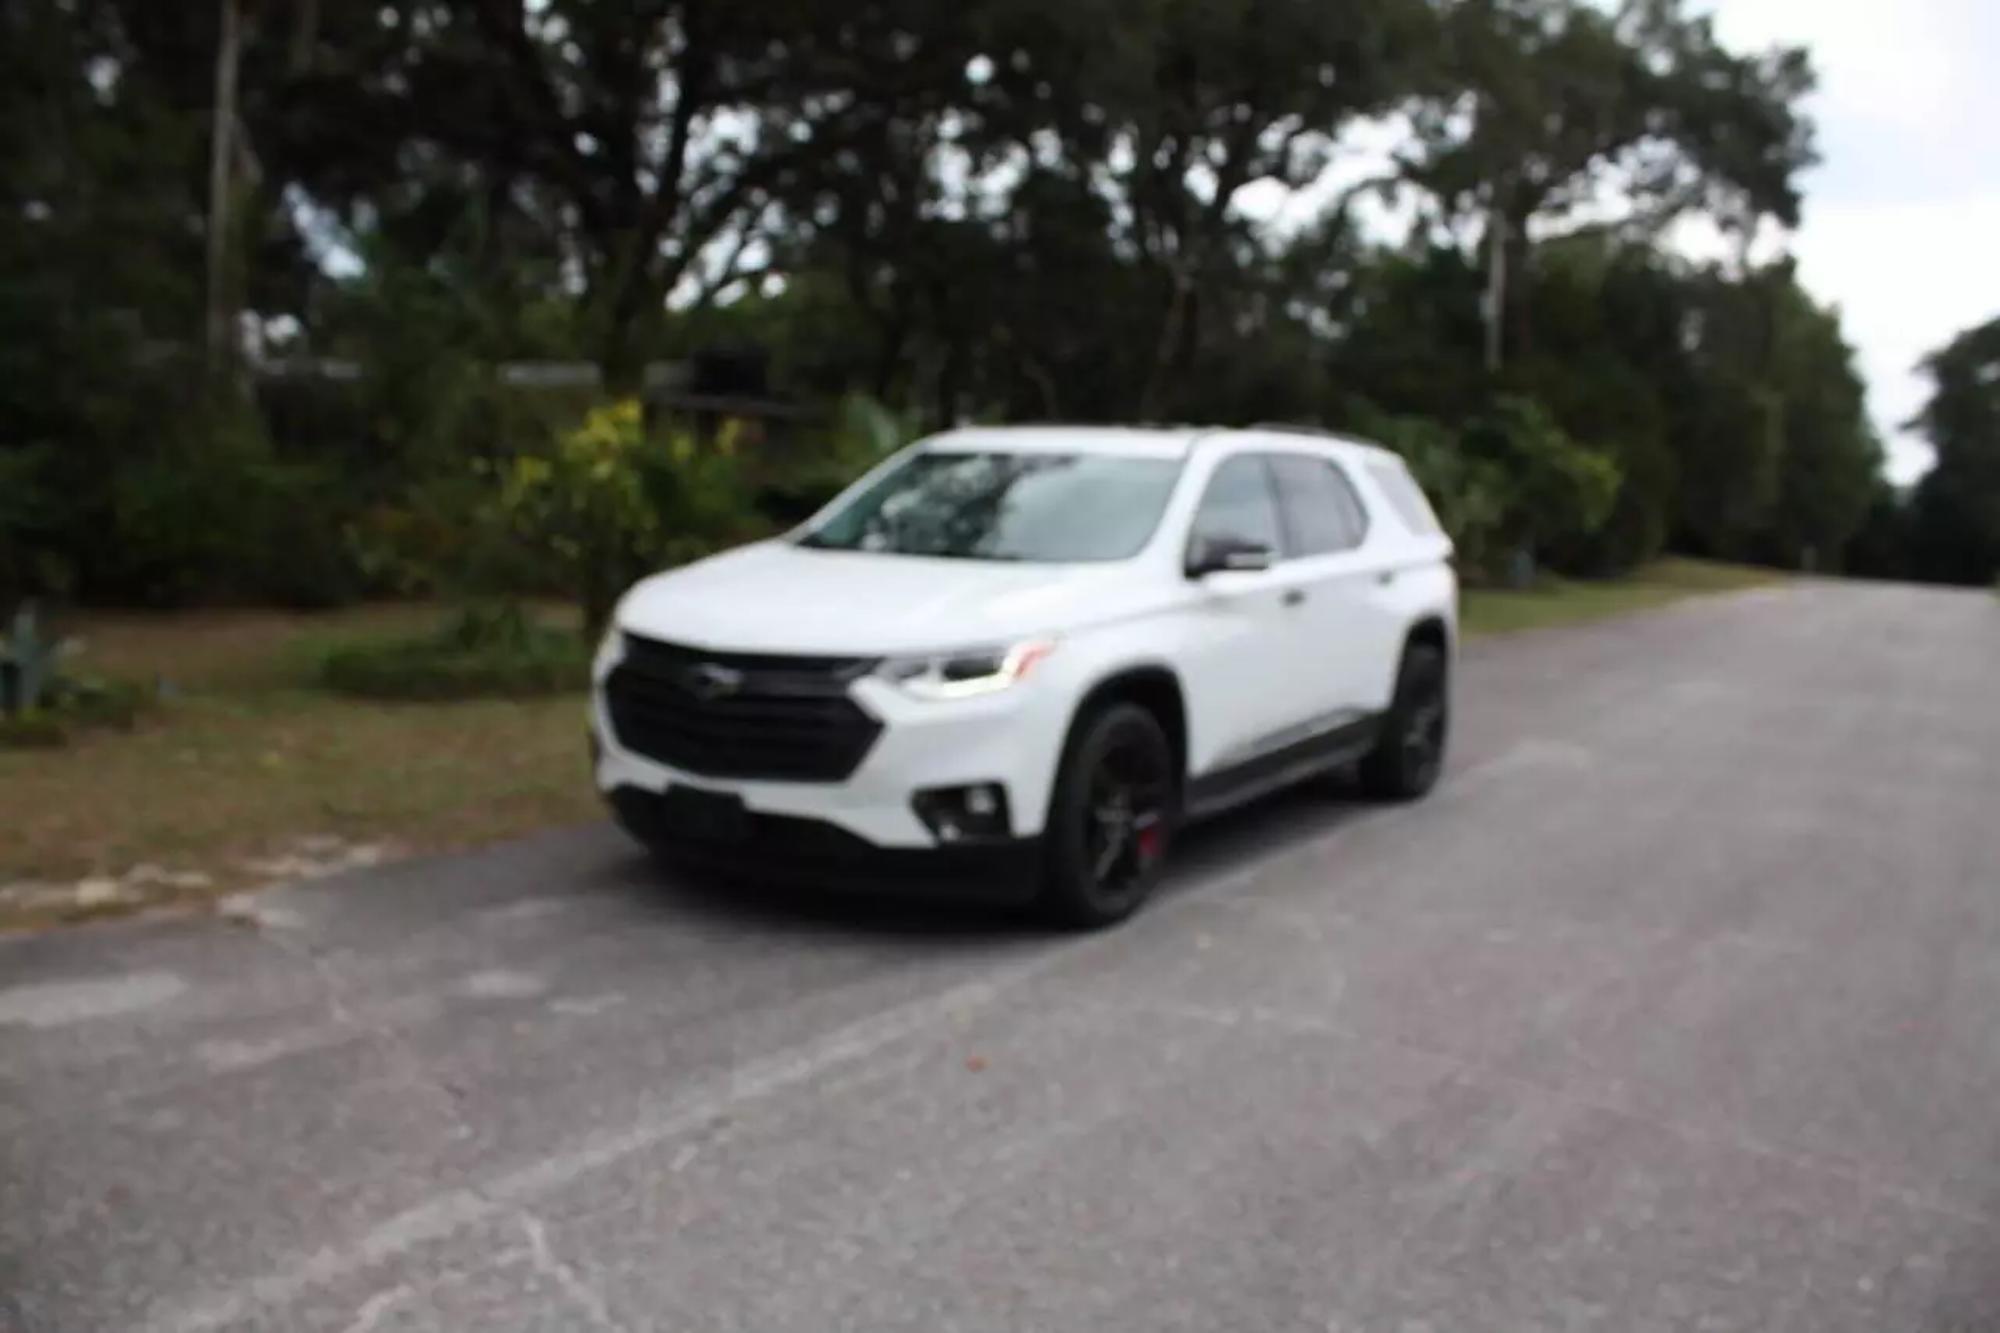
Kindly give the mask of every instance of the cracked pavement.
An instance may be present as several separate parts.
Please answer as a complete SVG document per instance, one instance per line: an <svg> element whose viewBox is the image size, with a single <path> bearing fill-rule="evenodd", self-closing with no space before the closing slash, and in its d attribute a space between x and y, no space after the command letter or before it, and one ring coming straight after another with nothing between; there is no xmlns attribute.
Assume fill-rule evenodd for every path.
<svg viewBox="0 0 2000 1333"><path fill-rule="evenodd" d="M667 881L603 826L351 875L257 899L256 922L157 918L0 941L0 1330L224 1330L1437 1329L1995 1330L2000 1315L2000 603L1982 594L1804 581L1606 624L1476 643L1465 657L1453 769L1432 801L1401 809L1299 792L1192 835L1160 900L1124 930L1056 937L990 914L708 889Z"/></svg>

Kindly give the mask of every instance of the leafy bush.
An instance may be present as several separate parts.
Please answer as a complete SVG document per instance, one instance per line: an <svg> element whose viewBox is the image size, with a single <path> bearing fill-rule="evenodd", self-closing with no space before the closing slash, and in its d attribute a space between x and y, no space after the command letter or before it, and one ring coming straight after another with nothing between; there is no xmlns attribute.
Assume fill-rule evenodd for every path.
<svg viewBox="0 0 2000 1333"><path fill-rule="evenodd" d="M67 568L57 551L61 543L63 514L60 489L53 476L56 449L47 445L0 447L0 604L67 582Z"/></svg>
<svg viewBox="0 0 2000 1333"><path fill-rule="evenodd" d="M639 402L628 399L593 410L579 427L561 436L552 455L517 458L503 477L498 506L507 527L583 607L585 636L591 639L607 620L616 597L637 578L653 569L694 559L747 534L755 527L729 429L710 446L679 430L658 438L648 436Z"/></svg>
<svg viewBox="0 0 2000 1333"><path fill-rule="evenodd" d="M1465 429L1464 448L1469 456L1495 464L1504 476L1504 504L1500 525L1505 542L1516 551L1533 558L1551 545L1596 533L1610 515L1619 491L1621 473L1617 462L1572 440L1536 400L1505 394Z"/></svg>
<svg viewBox="0 0 2000 1333"><path fill-rule="evenodd" d="M96 675L81 674L58 677L48 696L49 710L59 721L83 727L129 730L153 701L150 690L134 682Z"/></svg>
<svg viewBox="0 0 2000 1333"><path fill-rule="evenodd" d="M588 648L572 633L538 624L516 603L470 605L457 611L436 632L380 639L343 645L324 654L318 674L322 685L339 693L384 700L443 700L488 697L525 697L579 690L588 682Z"/></svg>
<svg viewBox="0 0 2000 1333"><path fill-rule="evenodd" d="M245 407L215 412L180 438L168 438L153 455L122 464L110 483L112 537L100 575L105 586L153 604L185 604L218 598L248 600L315 610L352 601L363 591L363 580L343 538L346 504L339 476L328 467L275 460L257 418Z"/></svg>
<svg viewBox="0 0 2000 1333"><path fill-rule="evenodd" d="M523 543L511 528L497 498L496 468L477 459L458 474L417 481L401 497L369 507L348 523L345 535L351 557L371 586L401 597L438 597L457 602L521 595L562 593L567 589L560 571L550 571L532 544Z"/></svg>
<svg viewBox="0 0 2000 1333"><path fill-rule="evenodd" d="M38 711L0 718L0 749L57 748L67 743L68 731L59 718L48 712Z"/></svg>
<svg viewBox="0 0 2000 1333"><path fill-rule="evenodd" d="M0 637L0 715L15 716L36 711L41 708L55 684L60 660L69 649L69 644L44 632L33 604L24 604L15 611L4 637Z"/></svg>
<svg viewBox="0 0 2000 1333"><path fill-rule="evenodd" d="M5 637L0 639L0 746L52 746L64 743L73 727L131 727L148 698L141 688L130 683L63 672L60 667L74 645L43 632L33 606L23 605L15 614Z"/></svg>
<svg viewBox="0 0 2000 1333"><path fill-rule="evenodd" d="M810 517L862 474L922 434L918 413L913 410L895 411L869 395L857 392L845 396L822 448L809 457L787 467L759 488L756 508L780 525L789 526Z"/></svg>
<svg viewBox="0 0 2000 1333"><path fill-rule="evenodd" d="M1373 418L1366 433L1401 455L1431 501L1441 523L1454 542L1461 565L1474 573L1489 571L1501 555L1501 530L1506 508L1506 477L1496 463L1468 456L1460 447L1455 431L1429 418L1404 416Z"/></svg>

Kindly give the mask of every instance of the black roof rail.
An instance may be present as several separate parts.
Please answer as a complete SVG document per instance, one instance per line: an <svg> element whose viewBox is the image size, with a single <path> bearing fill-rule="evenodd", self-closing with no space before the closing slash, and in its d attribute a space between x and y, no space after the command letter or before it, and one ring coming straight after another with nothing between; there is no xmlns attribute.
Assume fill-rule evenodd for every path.
<svg viewBox="0 0 2000 1333"><path fill-rule="evenodd" d="M1326 428L1310 424L1291 422L1258 422L1244 429L1260 430L1342 440L1348 438Z"/></svg>

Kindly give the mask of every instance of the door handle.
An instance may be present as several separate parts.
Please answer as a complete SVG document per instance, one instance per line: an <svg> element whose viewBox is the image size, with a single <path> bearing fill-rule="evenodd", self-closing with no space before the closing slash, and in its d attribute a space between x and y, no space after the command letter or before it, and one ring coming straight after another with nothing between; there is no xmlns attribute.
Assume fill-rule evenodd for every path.
<svg viewBox="0 0 2000 1333"><path fill-rule="evenodd" d="M1391 585L1395 581L1396 573L1394 570L1383 570L1378 573L1376 577L1377 584L1384 586Z"/></svg>
<svg viewBox="0 0 2000 1333"><path fill-rule="evenodd" d="M1304 603L1307 595L1303 589L1295 588L1289 588L1284 591L1281 597L1282 604L1287 607L1295 607Z"/></svg>

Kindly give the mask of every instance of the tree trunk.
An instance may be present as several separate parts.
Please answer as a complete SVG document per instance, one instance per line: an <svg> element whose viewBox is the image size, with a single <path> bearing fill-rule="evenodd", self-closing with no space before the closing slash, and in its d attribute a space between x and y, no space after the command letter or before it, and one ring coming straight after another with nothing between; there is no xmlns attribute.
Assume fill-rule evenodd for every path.
<svg viewBox="0 0 2000 1333"><path fill-rule="evenodd" d="M317 41L321 0L297 0L290 58L291 72L296 76L310 70Z"/></svg>
<svg viewBox="0 0 2000 1333"><path fill-rule="evenodd" d="M1505 253L1504 268L1507 279L1507 289L1502 307L1507 355L1517 360L1531 354L1533 342L1532 309L1532 249L1529 237L1527 211L1516 209L1506 221L1503 248Z"/></svg>
<svg viewBox="0 0 2000 1333"><path fill-rule="evenodd" d="M643 299L642 284L627 276L613 296L606 314L599 359L605 392L615 399L639 394L643 386L644 349L641 345L639 324Z"/></svg>
<svg viewBox="0 0 2000 1333"><path fill-rule="evenodd" d="M1183 327L1187 319L1192 283L1184 271L1176 264L1171 271L1172 291L1168 308L1156 344L1151 366L1139 402L1138 419L1142 422L1153 422L1159 418L1165 379L1170 363L1183 343Z"/></svg>
<svg viewBox="0 0 2000 1333"><path fill-rule="evenodd" d="M1497 208L1490 210L1485 248L1487 252L1487 284L1482 303L1482 313L1484 325L1484 365L1489 375L1497 374L1502 365L1504 316L1508 291L1507 271L1508 249L1506 242L1507 222L1505 213Z"/></svg>
<svg viewBox="0 0 2000 1333"><path fill-rule="evenodd" d="M209 190L205 323L205 345L208 369L213 376L226 368L234 340L229 295L230 208L235 150L233 139L237 118L237 96L241 41L240 0L219 0L220 28L215 71Z"/></svg>

